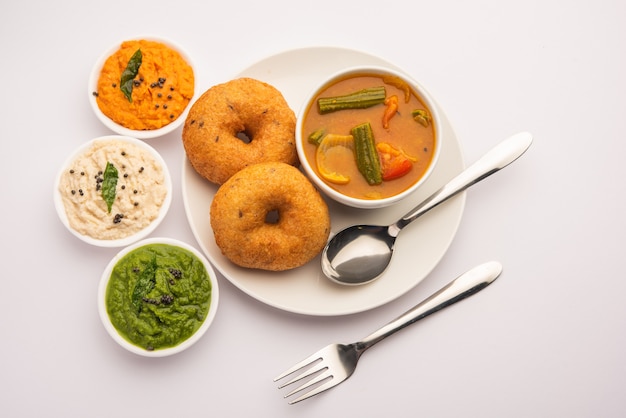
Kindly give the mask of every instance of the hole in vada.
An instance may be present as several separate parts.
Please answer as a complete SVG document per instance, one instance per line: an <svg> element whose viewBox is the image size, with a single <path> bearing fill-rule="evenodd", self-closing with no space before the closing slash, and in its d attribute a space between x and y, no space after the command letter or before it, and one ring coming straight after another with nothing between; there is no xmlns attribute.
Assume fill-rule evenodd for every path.
<svg viewBox="0 0 626 418"><path fill-rule="evenodd" d="M240 140L246 144L248 144L252 141L252 137L245 131L241 131L236 134L236 137Z"/></svg>
<svg viewBox="0 0 626 418"><path fill-rule="evenodd" d="M265 222L269 224L276 224L278 223L280 219L279 212L278 210L272 210L267 212L265 218Z"/></svg>

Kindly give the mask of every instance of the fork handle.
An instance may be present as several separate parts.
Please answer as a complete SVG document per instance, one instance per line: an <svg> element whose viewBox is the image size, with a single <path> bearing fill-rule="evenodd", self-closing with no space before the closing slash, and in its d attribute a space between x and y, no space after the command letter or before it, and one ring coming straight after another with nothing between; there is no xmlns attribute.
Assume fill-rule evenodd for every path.
<svg viewBox="0 0 626 418"><path fill-rule="evenodd" d="M441 289L408 311L365 338L360 342L355 344L360 353L389 336L413 323L447 307L476 293L483 289L499 277L502 271L502 266L499 262L491 261L477 266L461 275Z"/></svg>

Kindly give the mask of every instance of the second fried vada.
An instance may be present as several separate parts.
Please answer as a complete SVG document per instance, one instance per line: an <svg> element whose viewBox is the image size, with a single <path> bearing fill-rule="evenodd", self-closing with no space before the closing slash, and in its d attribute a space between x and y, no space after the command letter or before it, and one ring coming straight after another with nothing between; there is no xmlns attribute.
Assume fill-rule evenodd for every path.
<svg viewBox="0 0 626 418"><path fill-rule="evenodd" d="M216 193L210 209L210 220L217 245L228 259L239 266L272 271L281 271L295 268L305 264L321 252L328 239L330 228L330 218L327 205L310 181L296 168L290 165L278 162L254 164L236 173L221 186Z"/></svg>

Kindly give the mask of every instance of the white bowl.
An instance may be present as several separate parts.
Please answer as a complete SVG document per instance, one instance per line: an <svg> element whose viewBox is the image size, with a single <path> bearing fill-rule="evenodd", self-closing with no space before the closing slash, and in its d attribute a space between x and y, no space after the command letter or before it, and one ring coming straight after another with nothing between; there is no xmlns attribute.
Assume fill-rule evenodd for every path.
<svg viewBox="0 0 626 418"><path fill-rule="evenodd" d="M169 170L162 156L151 146L140 140L130 137L114 135L95 138L87 142L74 151L67 159L62 166L58 173L54 184L53 199L56 210L59 217L64 226L75 236L85 242L92 245L102 247L121 247L126 246L146 237L156 229L165 217L170 207L172 198L172 183ZM108 141L122 141L131 144L144 150L163 168L164 183L167 193L161 206L157 217L144 228L131 235L116 239L99 239L76 231L71 225L67 215L60 190L60 185L64 172L69 169L74 160L85 153L96 143Z"/></svg>
<svg viewBox="0 0 626 418"><path fill-rule="evenodd" d="M409 76L397 70L378 66L355 66L336 72L317 85L307 96L300 108L296 124L296 146L301 165L306 174L323 193L332 199L347 206L366 209L372 209L386 207L398 202L415 192L428 178L432 172L437 162L441 146L441 118L434 101L424 87L419 84ZM303 132L303 124L306 113L311 106L316 106L315 99L319 92L338 81L358 74L386 75L398 77L407 82L413 91L427 107L430 113L435 134L435 150L431 161L425 173L414 183L408 188L398 194L389 197L378 199L362 199L346 195L330 186L319 176L305 155L304 144L307 140L307 134Z"/></svg>
<svg viewBox="0 0 626 418"><path fill-rule="evenodd" d="M98 310L100 318L107 332L120 346L133 353L147 357L164 357L179 353L190 347L198 341L207 331L215 317L218 308L219 300L219 290L217 278L214 270L211 265L202 253L192 246L178 240L167 238L150 238L136 243L120 251L109 263L104 271L99 284L98 293ZM107 312L106 299L107 288L112 271L116 264L125 256L132 251L149 244L165 244L184 249L190 252L202 262L209 276L211 284L211 298L208 312L200 327L188 338L177 345L172 347L154 350L147 350L130 342L121 335L112 323Z"/></svg>
<svg viewBox="0 0 626 418"><path fill-rule="evenodd" d="M100 74L106 60L120 48L122 42L118 42L103 53L96 62L92 69L88 82L88 100L97 118L107 127L117 134L143 139L150 139L163 136L175 130L183 124L189 111L192 102L196 95L197 87L197 80L194 80L194 94L184 111L178 118L166 125L158 129L148 130L135 130L127 128L115 122L103 113L98 106L96 98L93 93L97 91L97 85ZM170 40L165 38L152 36L139 36L123 41L132 40L145 40L159 42L178 52L186 62L190 65L194 72L194 78L196 78L196 73L194 64L190 56L181 46Z"/></svg>

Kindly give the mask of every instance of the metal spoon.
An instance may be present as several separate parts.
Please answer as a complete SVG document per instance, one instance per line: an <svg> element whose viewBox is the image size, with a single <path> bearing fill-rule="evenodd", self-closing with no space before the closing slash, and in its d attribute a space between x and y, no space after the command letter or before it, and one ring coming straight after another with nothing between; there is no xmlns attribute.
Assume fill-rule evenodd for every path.
<svg viewBox="0 0 626 418"><path fill-rule="evenodd" d="M523 132L510 137L499 144L416 207L393 224L387 226L365 225L357 225L346 228L334 235L324 248L321 258L322 271L328 278L337 283L348 285L357 285L370 282L377 278L385 271L391 260L396 238L401 230L422 215L457 194L510 164L522 155L532 143L532 134Z"/></svg>

